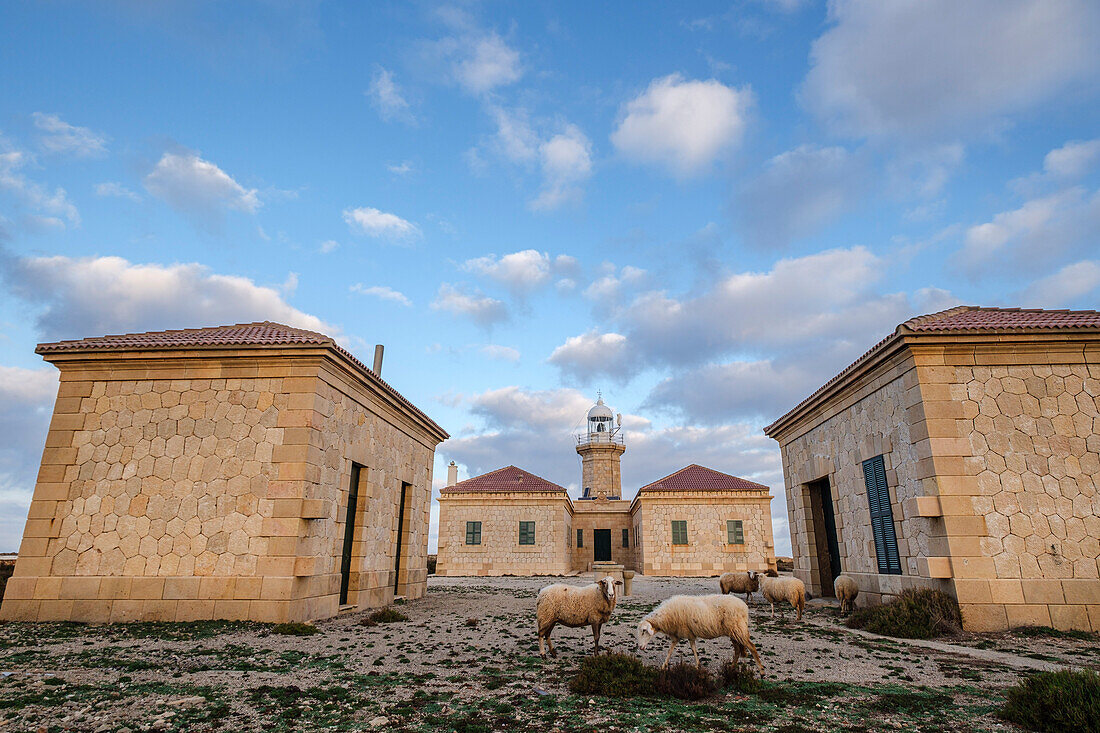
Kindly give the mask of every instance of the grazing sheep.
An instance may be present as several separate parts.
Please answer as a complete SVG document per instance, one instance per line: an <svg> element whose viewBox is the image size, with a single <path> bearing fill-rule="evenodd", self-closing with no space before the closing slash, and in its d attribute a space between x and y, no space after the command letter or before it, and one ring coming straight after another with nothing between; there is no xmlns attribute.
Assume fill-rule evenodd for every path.
<svg viewBox="0 0 1100 733"><path fill-rule="evenodd" d="M748 602L753 592L758 590L758 582L756 574L751 572L747 573L743 572L739 573L728 572L721 575L719 579L719 583L722 594L739 593L745 593L745 601Z"/></svg>
<svg viewBox="0 0 1100 733"><path fill-rule="evenodd" d="M797 620L801 620L805 605L806 597L805 587L802 581L794 577L778 578L765 577L760 580L760 590L765 600L771 604L771 615L774 619L776 603L781 604L781 615L783 609L782 604L789 602L797 612Z"/></svg>
<svg viewBox="0 0 1100 733"><path fill-rule="evenodd" d="M593 634L595 653L599 652L600 627L608 620L616 604L616 585L622 585L622 581L617 581L610 577L606 577L593 584L581 587L557 584L544 587L539 593L536 606L537 625L540 656L545 658L544 639L552 657L558 656L549 637L555 625L560 624L573 628L591 625Z"/></svg>
<svg viewBox="0 0 1100 733"><path fill-rule="evenodd" d="M851 577L844 575L839 575L834 581L834 591L836 598L840 601L842 614L851 613L853 609L855 600L859 593L859 588L855 581Z"/></svg>
<svg viewBox="0 0 1100 733"><path fill-rule="evenodd" d="M642 620L639 625L637 635L639 648L643 651L658 631L665 634L671 638L671 646L662 667L667 668L673 652L680 640L689 639L698 667L702 667L696 645L696 639L712 639L727 635L733 644L734 650L733 664L737 663L742 653L751 654L762 674L763 668L759 655L749 636L747 605L737 597L724 595L690 596L679 595L668 598Z"/></svg>

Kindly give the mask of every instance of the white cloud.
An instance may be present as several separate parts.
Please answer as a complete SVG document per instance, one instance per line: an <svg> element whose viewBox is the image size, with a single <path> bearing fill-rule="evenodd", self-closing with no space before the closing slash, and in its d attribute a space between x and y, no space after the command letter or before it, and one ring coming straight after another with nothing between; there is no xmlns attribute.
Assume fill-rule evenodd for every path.
<svg viewBox="0 0 1100 733"><path fill-rule="evenodd" d="M20 205L29 210L29 217L34 221L47 226L63 228L66 220L69 225L76 226L80 225L80 216L75 206L68 200L66 192L63 188L57 187L51 192L47 187L26 178L21 171L32 159L23 151L0 148L0 191L5 191L12 195Z"/></svg>
<svg viewBox="0 0 1100 733"><path fill-rule="evenodd" d="M412 161L406 160L398 164L391 164L386 166L387 170L396 175L403 176L408 176L415 172L415 168Z"/></svg>
<svg viewBox="0 0 1100 733"><path fill-rule="evenodd" d="M420 229L411 222L391 213L383 212L378 209L370 207L353 208L343 210L343 218L353 233L358 233L377 238L385 238L393 240L409 240L419 238L421 234Z"/></svg>
<svg viewBox="0 0 1100 733"><path fill-rule="evenodd" d="M75 126L61 120L58 115L35 112L32 116L36 128L45 133L39 136L40 147L47 152L57 154L71 154L78 157L89 157L106 153L106 137L87 128Z"/></svg>
<svg viewBox="0 0 1100 733"><path fill-rule="evenodd" d="M1078 262L1065 266L1055 273L1039 279L1030 284L1020 296L1020 304L1025 307L1049 308L1070 307L1077 305L1088 308L1095 307L1097 297L1100 293L1100 261L1091 260Z"/></svg>
<svg viewBox="0 0 1100 733"><path fill-rule="evenodd" d="M1071 187L1051 194L1030 199L1017 208L998 213L990 221L970 227L966 232L962 249L955 256L956 261L972 279L1012 271L1034 273L1035 269L1095 248L1095 234L1100 228L1100 191L1090 192L1081 187Z"/></svg>
<svg viewBox="0 0 1100 733"><path fill-rule="evenodd" d="M512 347L494 344L487 344L480 349L482 354L491 359L518 363L521 357L520 351Z"/></svg>
<svg viewBox="0 0 1100 733"><path fill-rule="evenodd" d="M407 123L415 123L415 118L411 111L410 106L399 87L394 80L391 72L383 67L379 66L375 68L369 88L366 94L382 119L388 121L399 121Z"/></svg>
<svg viewBox="0 0 1100 733"><path fill-rule="evenodd" d="M613 265L606 263L604 264L611 269L606 270L606 274L596 279L587 287L583 293L585 297L603 307L613 307L622 299L626 288L643 284L647 276L647 272L643 269L628 265L623 267L616 273Z"/></svg>
<svg viewBox="0 0 1100 733"><path fill-rule="evenodd" d="M12 552L18 550L51 417L58 384L58 371L51 366L35 369L0 366L0 433L4 438L0 443L0 552Z"/></svg>
<svg viewBox="0 0 1100 733"><path fill-rule="evenodd" d="M810 360L798 359L743 361L708 365L672 375L658 383L647 398L647 405L672 408L689 420L709 424L720 424L735 419L759 419L768 423L795 405L835 374L827 370L835 363L831 354L826 359ZM886 334L868 334L872 339Z"/></svg>
<svg viewBox="0 0 1100 733"><path fill-rule="evenodd" d="M463 291L448 283L442 283L436 297L431 304L431 309L444 311L457 316L468 317L480 326L487 328L498 322L506 321L508 317L507 308L503 302L485 295L477 291L471 293Z"/></svg>
<svg viewBox="0 0 1100 733"><path fill-rule="evenodd" d="M746 120L753 98L750 88L735 89L713 79L708 81L686 80L678 73L655 79L643 93L623 106L621 121L611 137L613 144L627 157L643 162L663 165L682 177L700 172L716 160L721 154L739 143L746 127Z"/></svg>
<svg viewBox="0 0 1100 733"><path fill-rule="evenodd" d="M338 336L338 330L316 317L298 310L287 304L278 289L259 285L244 277L215 274L201 264L135 264L119 257L72 258L60 256L12 258L2 261L2 275L12 293L36 309L35 324L42 337L48 339L78 338L95 335L270 320Z"/></svg>
<svg viewBox="0 0 1100 733"><path fill-rule="evenodd" d="M154 168L144 179L144 187L153 195L163 200L174 209L188 217L199 226L208 229L217 229L228 209L253 214L262 206L256 189L246 189L216 165L192 153L176 153L166 152Z"/></svg>
<svg viewBox="0 0 1100 733"><path fill-rule="evenodd" d="M527 162L535 159L538 152L539 140L532 128L526 111L521 109L510 110L499 106L492 106L488 110L496 125L495 146L499 153L512 162Z"/></svg>
<svg viewBox="0 0 1100 733"><path fill-rule="evenodd" d="M519 80L523 73L520 55L495 33L491 33L478 37L468 37L456 42L452 71L456 80L470 94L483 94L501 86L509 85Z"/></svg>
<svg viewBox="0 0 1100 733"><path fill-rule="evenodd" d="M100 197L108 197L125 198L135 202L141 202L141 197L133 191L116 182L103 182L95 185L94 190L95 194Z"/></svg>
<svg viewBox="0 0 1100 733"><path fill-rule="evenodd" d="M335 250L339 247L339 243L334 240L324 240L319 246L319 250L322 254L326 254L330 253Z"/></svg>
<svg viewBox="0 0 1100 733"><path fill-rule="evenodd" d="M830 28L812 44L810 69L800 92L805 104L837 132L855 136L889 136L938 137L988 127L1004 115L1028 109L1059 94L1074 83L1095 81L1100 67L1100 5L1086 0L1051 2L1044 0L899 0L891 3L877 0L835 0L829 4Z"/></svg>
<svg viewBox="0 0 1100 733"><path fill-rule="evenodd" d="M746 226L748 239L759 246L781 248L798 239L816 234L825 226L853 207L868 186L869 171L862 156L856 155L841 147L824 147L804 145L773 157L765 165L761 175L744 183L736 197L736 212Z"/></svg>
<svg viewBox="0 0 1100 733"><path fill-rule="evenodd" d="M1044 158L1044 171L1047 175L1062 178L1076 178L1084 175L1092 169L1100 157L1100 138L1086 141L1069 141L1061 147L1050 151Z"/></svg>
<svg viewBox="0 0 1100 733"><path fill-rule="evenodd" d="M349 289L353 292L398 303L405 306L412 306L412 301L404 294L387 286L365 286L358 282Z"/></svg>
<svg viewBox="0 0 1100 733"><path fill-rule="evenodd" d="M461 266L463 270L487 277L505 286L516 295L524 295L545 284L551 276L551 260L547 253L529 249L498 257L490 255L468 260Z"/></svg>
<svg viewBox="0 0 1100 733"><path fill-rule="evenodd" d="M587 383L597 376L607 376L619 379L627 378L636 373L641 365L632 360L625 335L615 333L601 333L594 329L586 333L568 338L565 342L554 349L547 361L556 366L565 374L575 378L583 383Z"/></svg>
<svg viewBox="0 0 1100 733"><path fill-rule="evenodd" d="M544 210L556 208L565 202L580 199L582 192L577 185L591 174L591 145L588 139L578 127L570 124L566 126L565 131L552 137L540 145L539 151L544 181L542 191L531 205L534 210Z"/></svg>

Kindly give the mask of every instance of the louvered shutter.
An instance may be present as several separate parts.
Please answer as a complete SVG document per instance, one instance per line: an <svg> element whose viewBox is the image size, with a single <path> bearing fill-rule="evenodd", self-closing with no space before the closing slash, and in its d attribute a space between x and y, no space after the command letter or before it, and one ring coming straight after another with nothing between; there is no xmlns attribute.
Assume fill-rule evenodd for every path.
<svg viewBox="0 0 1100 733"><path fill-rule="evenodd" d="M884 574L901 574L900 560L895 530L893 522L889 491L886 479L883 456L877 456L862 463L867 488L872 528L876 552L878 572Z"/></svg>

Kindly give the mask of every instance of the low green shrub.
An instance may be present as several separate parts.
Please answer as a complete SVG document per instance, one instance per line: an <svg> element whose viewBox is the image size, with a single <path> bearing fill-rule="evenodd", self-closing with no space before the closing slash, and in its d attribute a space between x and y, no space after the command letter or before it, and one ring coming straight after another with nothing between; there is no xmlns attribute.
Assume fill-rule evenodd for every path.
<svg viewBox="0 0 1100 733"><path fill-rule="evenodd" d="M713 677L705 668L699 668L692 664L680 663L658 672L655 681L654 688L657 694L687 700L700 700L714 695L718 690L718 686Z"/></svg>
<svg viewBox="0 0 1100 733"><path fill-rule="evenodd" d="M273 633L285 635L300 636L311 635L320 633L320 630L315 626L311 624L298 622L290 622L288 623L282 623L275 625L272 629Z"/></svg>
<svg viewBox="0 0 1100 733"><path fill-rule="evenodd" d="M404 614L391 607L387 607L376 611L362 618L359 622L360 625L370 627L382 623L404 622L409 618Z"/></svg>
<svg viewBox="0 0 1100 733"><path fill-rule="evenodd" d="M569 688L574 694L599 695L609 697L627 697L648 696L653 694L656 675L656 670L645 665L636 657L626 654L600 654L587 657L582 663L578 671L569 684Z"/></svg>
<svg viewBox="0 0 1100 733"><path fill-rule="evenodd" d="M1045 733L1100 733L1100 674L1090 671L1074 671L1064 670L1056 672L1042 672L1032 675L1016 686L1008 690L1006 704L1000 714L1003 719L1034 731Z"/></svg>
<svg viewBox="0 0 1100 733"><path fill-rule="evenodd" d="M847 626L893 637L925 639L958 633L961 628L960 612L956 600L944 592L932 589L906 589L893 602L856 610L846 621Z"/></svg>
<svg viewBox="0 0 1100 733"><path fill-rule="evenodd" d="M728 658L719 669L719 676L723 688L729 689L744 693L755 693L760 687L760 682L756 669L752 664L741 662L735 664Z"/></svg>
<svg viewBox="0 0 1100 733"><path fill-rule="evenodd" d="M1046 626L1024 626L1012 629L1013 634L1026 637L1043 637L1067 639L1096 641L1100 640L1100 636L1096 632L1092 632L1079 630L1061 630Z"/></svg>

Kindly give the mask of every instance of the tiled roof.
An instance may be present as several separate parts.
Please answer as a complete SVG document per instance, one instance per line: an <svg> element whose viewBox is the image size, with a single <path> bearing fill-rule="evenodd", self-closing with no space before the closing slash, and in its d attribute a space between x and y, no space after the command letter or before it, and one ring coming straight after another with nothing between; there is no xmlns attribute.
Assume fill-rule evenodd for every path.
<svg viewBox="0 0 1100 733"><path fill-rule="evenodd" d="M1008 334L1051 331L1085 331L1100 330L1100 311L1090 310L1073 311L969 306L958 306L940 312L914 317L898 325L895 330L804 400L763 430L768 434L793 414L819 397L858 368L880 353L887 345L896 341L906 334L929 335L965 332L972 334Z"/></svg>
<svg viewBox="0 0 1100 733"><path fill-rule="evenodd" d="M713 470L696 464L692 464L672 474L639 489L639 494L653 492L696 492L765 491L769 490L767 486Z"/></svg>
<svg viewBox="0 0 1100 733"><path fill-rule="evenodd" d="M978 307L972 306L961 306L936 313L912 318L898 328L919 332L956 331L960 330L981 331L991 330L999 332L1009 330L1100 328L1100 312L1092 310L1084 311Z"/></svg>
<svg viewBox="0 0 1100 733"><path fill-rule="evenodd" d="M451 486L442 489L440 493L491 492L558 492L565 493L565 488L512 465L509 466L459 482Z"/></svg>
<svg viewBox="0 0 1100 733"><path fill-rule="evenodd" d="M448 434L435 422L348 351L324 334L273 322L260 322L191 329L171 330L106 336L39 344L35 351L40 354L171 349L184 349L240 346L244 347L317 346L330 348L348 360L369 381L377 382L381 389L421 418L446 438Z"/></svg>

